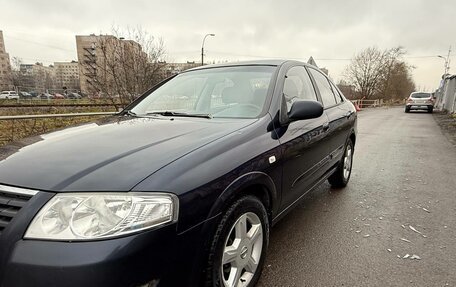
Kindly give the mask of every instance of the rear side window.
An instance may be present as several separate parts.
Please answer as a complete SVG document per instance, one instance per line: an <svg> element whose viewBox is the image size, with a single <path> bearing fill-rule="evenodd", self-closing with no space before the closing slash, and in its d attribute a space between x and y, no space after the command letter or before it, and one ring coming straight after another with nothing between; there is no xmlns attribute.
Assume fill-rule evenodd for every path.
<svg viewBox="0 0 456 287"><path fill-rule="evenodd" d="M324 107L329 107L337 104L336 100L329 82L325 75L324 75L320 72L312 68L308 69L314 78L321 95Z"/></svg>
<svg viewBox="0 0 456 287"><path fill-rule="evenodd" d="M343 101L343 98L341 94L335 85L330 81L331 86L336 99L336 102L339 103Z"/></svg>
<svg viewBox="0 0 456 287"><path fill-rule="evenodd" d="M289 69L286 75L283 92L287 105L288 112L290 111L292 103L298 100L317 100L316 94L312 83L309 74L303 66L296 66Z"/></svg>

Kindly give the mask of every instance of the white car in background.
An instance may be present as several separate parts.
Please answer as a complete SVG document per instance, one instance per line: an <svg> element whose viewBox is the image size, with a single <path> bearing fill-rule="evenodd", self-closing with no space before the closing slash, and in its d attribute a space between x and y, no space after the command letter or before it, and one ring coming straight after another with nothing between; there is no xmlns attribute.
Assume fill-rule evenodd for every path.
<svg viewBox="0 0 456 287"><path fill-rule="evenodd" d="M426 110L430 113L434 112L433 111L434 105L434 101L433 97L431 93L423 92L413 92L409 97L406 102L405 110L406 114L412 110Z"/></svg>
<svg viewBox="0 0 456 287"><path fill-rule="evenodd" d="M0 99L19 99L19 96L16 91L4 91L0 93Z"/></svg>

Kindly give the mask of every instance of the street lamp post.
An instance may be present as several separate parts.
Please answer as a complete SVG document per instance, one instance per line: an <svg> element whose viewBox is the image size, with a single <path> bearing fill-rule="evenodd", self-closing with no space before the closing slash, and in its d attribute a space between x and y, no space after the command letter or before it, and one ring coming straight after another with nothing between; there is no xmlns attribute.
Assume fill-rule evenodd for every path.
<svg viewBox="0 0 456 287"><path fill-rule="evenodd" d="M445 60L444 78L445 76L449 71L450 67L450 58L451 50L451 46L450 46L448 51L448 55L446 57L439 55L436 56Z"/></svg>
<svg viewBox="0 0 456 287"><path fill-rule="evenodd" d="M201 51L201 64L203 67L204 63L204 45L206 38L206 37L210 36L214 36L216 35L212 33L210 34L206 34L203 39Z"/></svg>
<svg viewBox="0 0 456 287"><path fill-rule="evenodd" d="M440 55L436 56L440 58L441 58L445 61L444 66L444 76L447 74L449 66L448 68L448 66L449 62L448 64L448 60L447 58Z"/></svg>

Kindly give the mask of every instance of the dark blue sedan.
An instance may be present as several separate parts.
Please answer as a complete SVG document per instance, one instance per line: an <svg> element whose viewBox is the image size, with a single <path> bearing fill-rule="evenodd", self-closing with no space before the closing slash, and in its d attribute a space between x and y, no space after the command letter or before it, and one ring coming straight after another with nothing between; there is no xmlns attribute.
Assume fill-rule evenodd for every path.
<svg viewBox="0 0 456 287"><path fill-rule="evenodd" d="M25 140L0 148L0 287L103 286L253 286L259 279L267 251L270 228L310 191L326 180L334 187L341 188L347 185L350 177L356 134L357 115L353 106L327 76L315 67L300 62L274 60L205 66L184 72L155 86L117 115L95 122Z"/></svg>

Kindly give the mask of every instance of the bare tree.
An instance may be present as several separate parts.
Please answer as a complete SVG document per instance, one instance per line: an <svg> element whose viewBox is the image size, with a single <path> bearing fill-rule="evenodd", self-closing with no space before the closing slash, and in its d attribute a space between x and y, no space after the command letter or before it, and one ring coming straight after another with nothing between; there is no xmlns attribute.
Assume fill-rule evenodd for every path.
<svg viewBox="0 0 456 287"><path fill-rule="evenodd" d="M353 84L361 97L370 98L376 93L381 80L384 61L384 56L381 50L374 47L369 47L354 57L345 72L345 77L349 83Z"/></svg>
<svg viewBox="0 0 456 287"><path fill-rule="evenodd" d="M389 74L388 85L388 89L386 90L384 95L387 96L387 99L403 99L407 97L412 92L416 90L415 84L412 79L410 71L413 68L403 62L396 62L392 67Z"/></svg>
<svg viewBox="0 0 456 287"><path fill-rule="evenodd" d="M397 90L395 86L399 83L393 79L398 79L398 72L403 73L402 78L411 80L410 73L412 67L406 64L401 58L407 52L401 47L396 47L391 49L381 50L375 47L369 47L358 54L354 57L348 67L346 68L344 76L347 82L353 85L359 97L370 98L375 97L377 98L390 99L399 95L392 94L392 90ZM408 84L413 84L413 82Z"/></svg>
<svg viewBox="0 0 456 287"><path fill-rule="evenodd" d="M161 61L165 53L164 44L162 38L156 39L141 28L130 28L123 30L116 27L112 29L112 35L101 35L95 37L96 41L93 45L92 61L84 61L82 64L92 93L98 93L111 99L119 99L122 104L128 103L153 85L161 80L160 71L162 67Z"/></svg>
<svg viewBox="0 0 456 287"><path fill-rule="evenodd" d="M341 79L337 85L337 86L344 95L346 97L349 99L355 99L356 97L355 87L352 85Z"/></svg>
<svg viewBox="0 0 456 287"><path fill-rule="evenodd" d="M12 73L12 81L14 86L17 87L22 85L20 70L20 67L22 63L23 65L23 61L21 58L17 57L12 57L11 63L12 63L11 67Z"/></svg>

